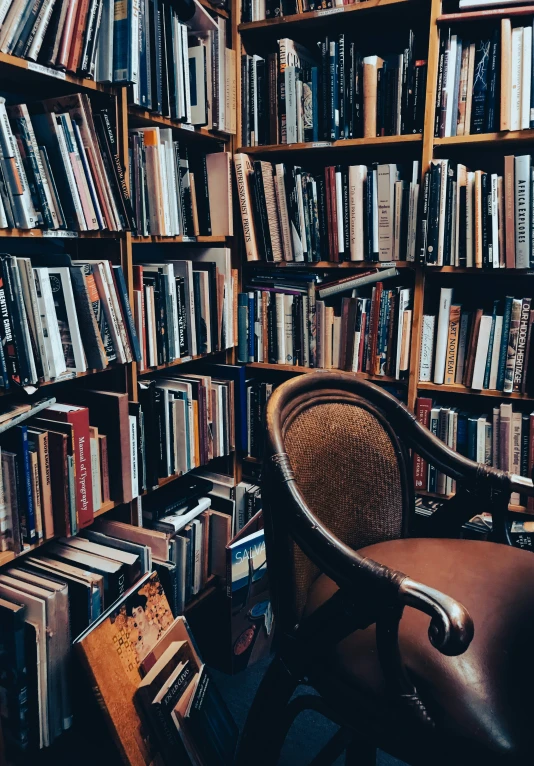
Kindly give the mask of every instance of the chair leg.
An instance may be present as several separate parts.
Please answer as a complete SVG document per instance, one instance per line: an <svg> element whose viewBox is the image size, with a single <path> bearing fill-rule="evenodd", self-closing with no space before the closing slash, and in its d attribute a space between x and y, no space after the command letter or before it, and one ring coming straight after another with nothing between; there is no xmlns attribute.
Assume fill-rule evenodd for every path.
<svg viewBox="0 0 534 766"><path fill-rule="evenodd" d="M345 761L346 766L376 766L376 746L375 746L367 741L354 737L346 748Z"/></svg>
<svg viewBox="0 0 534 766"><path fill-rule="evenodd" d="M298 684L297 680L290 672L279 656L275 656L261 682L247 717L234 766L248 766L253 763L257 766L273 766L277 763L286 733L286 707Z"/></svg>

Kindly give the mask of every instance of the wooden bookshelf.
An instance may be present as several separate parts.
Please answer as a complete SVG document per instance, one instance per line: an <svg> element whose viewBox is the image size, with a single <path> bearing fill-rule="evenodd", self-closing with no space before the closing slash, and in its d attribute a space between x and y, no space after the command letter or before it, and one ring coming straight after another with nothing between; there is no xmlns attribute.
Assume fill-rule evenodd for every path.
<svg viewBox="0 0 534 766"><path fill-rule="evenodd" d="M116 92L114 88L106 84L98 83L91 79L79 77L73 74L49 67L43 66L12 55L0 52L0 75L3 85L12 80L16 81L20 86L21 91L39 89L41 93L38 97L42 97L42 91L43 87L52 91L57 95L60 93L78 91L95 91L112 94Z"/></svg>
<svg viewBox="0 0 534 766"><path fill-rule="evenodd" d="M176 236L170 237L155 235L150 236L132 236L131 239L133 244L201 244L205 245L218 244L222 244L226 243L228 238L224 236L203 236L201 235L193 237Z"/></svg>
<svg viewBox="0 0 534 766"><path fill-rule="evenodd" d="M307 374L319 371L326 373L337 371L335 369L317 368L313 368L297 365L277 364L273 364L258 362L248 363L247 367L253 369L266 370L270 370L283 373ZM388 376L375 376L362 372L355 372L351 374L358 378L371 381L377 383L393 383L399 385L405 385L406 381L401 380Z"/></svg>
<svg viewBox="0 0 534 766"><path fill-rule="evenodd" d="M433 143L435 146L442 147L472 146L476 147L493 146L497 143L503 144L516 143L531 143L534 139L534 130L530 129L526 130L505 131L440 138L433 138Z"/></svg>
<svg viewBox="0 0 534 766"><path fill-rule="evenodd" d="M335 141L321 141L305 143L282 144L248 147L241 147L237 151L252 155L281 154L299 152L340 151L360 148L365 149L370 148L403 146L407 144L422 144L422 134L406 135L384 136L373 138L365 138L347 139Z"/></svg>
<svg viewBox="0 0 534 766"><path fill-rule="evenodd" d="M267 30L271 28L289 27L292 31L297 28L306 28L324 23L324 20L333 16L341 16L343 20L339 20L340 25L352 18L355 13L354 22L361 15L372 13L383 13L387 8L403 10L407 4L415 5L414 0L363 0L365 1L351 5L341 6L298 14L267 19L259 21L242 23L237 27L240 34Z"/></svg>
<svg viewBox="0 0 534 766"><path fill-rule="evenodd" d="M128 127L157 127L170 128L178 132L185 138L186 134L190 140L208 140L228 143L232 137L228 134L215 131L211 131L203 127L198 127L176 121L161 115L156 114L142 109L135 106L128 106Z"/></svg>
<svg viewBox="0 0 534 766"><path fill-rule="evenodd" d="M0 229L0 237L9 238L23 238L64 240L95 239L119 239L125 236L125 232L105 231L83 231L49 230L33 228L28 230L24 229Z"/></svg>
<svg viewBox="0 0 534 766"><path fill-rule="evenodd" d="M290 262L276 262L252 261L248 263L248 268L271 269L275 269L279 268L293 270L298 270L300 267L306 270L339 269L363 270L395 268L406 269L415 269L415 264L403 261L379 262L350 261L339 263L335 263L331 261L305 262L298 262L294 261Z"/></svg>
<svg viewBox="0 0 534 766"><path fill-rule="evenodd" d="M418 390L425 391L433 391L437 393L454 394L458 394L477 397L481 396L486 397L499 398L505 400L512 399L521 401L534 401L533 397L526 394L516 393L505 393L497 390L481 389L483 390L473 389L460 384L442 385L426 382L419 382L417 386Z"/></svg>

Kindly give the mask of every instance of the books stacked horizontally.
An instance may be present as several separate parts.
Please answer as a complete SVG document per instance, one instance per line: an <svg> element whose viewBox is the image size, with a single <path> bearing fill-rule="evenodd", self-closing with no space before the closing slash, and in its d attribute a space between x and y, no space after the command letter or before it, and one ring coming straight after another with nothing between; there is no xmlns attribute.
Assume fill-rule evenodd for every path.
<svg viewBox="0 0 534 766"><path fill-rule="evenodd" d="M139 21L140 25L138 75L135 81L129 76L123 76L122 81L134 82L131 91L132 104L183 123L229 133L236 133L236 88L235 51L226 48L227 30L227 20L219 16L214 19L197 1L192 4L196 14L186 24L179 22L177 10L171 4L157 1L139 4ZM115 82L121 81L119 72L115 70L113 78Z"/></svg>
<svg viewBox="0 0 534 766"><path fill-rule="evenodd" d="M3 157L0 190L0 228L6 228L91 231L121 231L131 229L135 223L117 147L113 110L105 108L94 109L86 94L74 94L28 105L23 104L6 107L4 98L0 99L0 144Z"/></svg>
<svg viewBox="0 0 534 766"><path fill-rule="evenodd" d="M90 370L101 370L114 362L123 363L139 360L138 341L123 273L121 266L111 266L109 261L75 261L53 257L53 261L69 264L55 266L33 265L30 259L5 255L0 258L0 292L2 321L0 352L0 385L3 389L65 379Z"/></svg>
<svg viewBox="0 0 534 766"><path fill-rule="evenodd" d="M423 316L423 324L420 369L419 374L420 381L432 381L437 384L462 385L479 390L496 390L506 393L531 393L534 382L531 350L534 313L531 309L531 297L517 298L508 295L503 301L496 300L490 310L453 303L453 288L441 288L437 329L434 333L435 316L427 315Z"/></svg>
<svg viewBox="0 0 534 766"><path fill-rule="evenodd" d="M419 189L419 162L404 168L395 164L330 166L319 172L311 173L300 167L259 161L252 164L247 154L236 154L234 158L236 170L238 193L248 260L287 261L375 261L386 262L415 259L417 210Z"/></svg>
<svg viewBox="0 0 534 766"><path fill-rule="evenodd" d="M35 759L35 751L50 746L59 735L73 726L73 707L71 699L71 640L100 618L103 612L140 578L151 570L150 549L144 546L118 543L112 538L87 530L80 537L64 538L48 545L43 555L27 555L17 567L2 571L0 575L0 623L4 650L0 657L5 702L0 711L3 733L11 756Z"/></svg>
<svg viewBox="0 0 534 766"><path fill-rule="evenodd" d="M183 260L160 262L134 266L134 295L135 323L140 341L140 368L145 369L171 363L177 360L231 348L235 345L234 332L234 299L236 275L231 267L231 254L228 248L190 249L179 250Z"/></svg>
<svg viewBox="0 0 534 766"><path fill-rule="evenodd" d="M207 155L197 150L189 153L186 145L173 140L172 129L162 129L155 127L130 131L130 158L132 199L135 211L136 223L135 235L144 236L152 235L193 237L199 235L210 236L233 236L232 186L230 154L223 152Z"/></svg>
<svg viewBox="0 0 534 766"><path fill-rule="evenodd" d="M343 33L333 38L326 37L318 43L318 50L311 50L288 38L279 39L277 52L268 54L266 58L244 54L242 58L242 146L257 146L271 144L285 144L419 133L423 130L426 61L414 59L414 33L410 31L406 47L401 53L384 56L363 56L356 48L356 43Z"/></svg>
<svg viewBox="0 0 534 766"><path fill-rule="evenodd" d="M316 299L314 281L297 284L290 288L269 286L238 295L238 313L239 323L238 360L242 362L258 362L338 369L399 378L408 370L412 317L412 289L399 287L388 289L381 280L397 276L397 270L391 269L382 274L374 273L355 276L349 284L342 281L321 286ZM344 297L335 306L329 305L322 299L351 289L351 284L355 285L351 297ZM369 297L359 297L356 292L357 288L373 283Z"/></svg>
<svg viewBox="0 0 534 766"><path fill-rule="evenodd" d="M417 250L419 259L429 265L486 268L530 268L534 262L534 251L531 242L534 223L531 207L531 193L534 171L531 155L511 156L504 157L504 171L503 175L479 170L471 171L463 164L454 165L447 159L433 160L424 180L421 209L418 224L419 229Z"/></svg>
<svg viewBox="0 0 534 766"><path fill-rule="evenodd" d="M440 28L440 45L434 130L435 137L447 137L489 132L511 128L503 125L504 114L501 107L501 118L499 123L499 106L506 99L511 100L512 94L507 92L508 86L503 78L507 67L521 74L521 53L518 64L513 65L511 57L505 52L504 41L500 41L498 26L484 36L476 35L474 40L452 32L451 28ZM528 77L528 107L530 111L530 73ZM498 87L499 72L501 70L500 97ZM529 54L528 68L530 72L532 49ZM498 56L502 50L502 63ZM522 127L519 123L514 129Z"/></svg>
<svg viewBox="0 0 534 766"><path fill-rule="evenodd" d="M181 475L206 464L212 459L226 456L235 450L234 383L222 373L219 377L192 374L174 375L164 378L139 382L139 395L143 432L139 457L140 486L143 490L158 486L158 479Z"/></svg>
<svg viewBox="0 0 534 766"><path fill-rule="evenodd" d="M462 411L454 407L435 405L431 398L418 398L416 405L416 418L451 448L474 461L522 476L530 476L534 463L533 457L534 435L534 414L526 414L514 410L511 403L503 403L493 409L491 413L477 413ZM413 470L415 489L445 495L449 495L455 492L455 481L438 470L421 457L415 453ZM512 504L519 504L520 498L514 493L511 499Z"/></svg>
<svg viewBox="0 0 534 766"><path fill-rule="evenodd" d="M93 626L77 639L76 645L94 689L98 689L100 705L106 710L106 719L127 763L149 763L154 759L169 766L175 763L190 763L195 765L232 763L237 743L238 729L199 655L196 643L183 616L174 619L157 575L153 574L145 577ZM115 648L119 640L124 647L119 654Z"/></svg>

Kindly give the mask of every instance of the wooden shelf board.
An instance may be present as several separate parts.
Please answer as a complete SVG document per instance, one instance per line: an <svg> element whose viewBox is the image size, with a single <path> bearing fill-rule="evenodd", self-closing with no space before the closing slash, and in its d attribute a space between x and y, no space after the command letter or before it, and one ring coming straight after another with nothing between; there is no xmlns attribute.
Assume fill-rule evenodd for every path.
<svg viewBox="0 0 534 766"><path fill-rule="evenodd" d="M43 67L25 59L0 52L0 68L2 83L7 86L10 77L17 78L20 91L21 77L29 81L53 83L53 82L64 83L88 90L110 93L115 92L113 87L108 84L98 83L91 79L80 77L71 73L62 72L51 67Z"/></svg>
<svg viewBox="0 0 534 766"><path fill-rule="evenodd" d="M533 401L534 397L525 394L517 393L505 393L495 390L480 390L472 389L462 385L440 385L429 382L418 382L417 386L418 390L439 392L449 394L462 394L472 396L482 396L495 398L520 400L527 401Z"/></svg>
<svg viewBox="0 0 534 766"><path fill-rule="evenodd" d="M507 18L513 16L530 16L534 15L534 5L526 5L515 7L504 7L454 13L450 14L443 14L437 17L436 21L438 25L465 22L482 21L489 18Z"/></svg>
<svg viewBox="0 0 534 766"><path fill-rule="evenodd" d="M226 9L213 6L208 0L199 0L200 4L208 10L226 19L230 18L229 13Z"/></svg>
<svg viewBox="0 0 534 766"><path fill-rule="evenodd" d="M171 369L177 366L213 356L213 354L224 353L223 351L219 352L212 352L194 356L190 356L178 359L172 362L155 367L151 367L147 369L139 370L138 374L141 376L149 375L157 371L168 369Z"/></svg>
<svg viewBox="0 0 534 766"><path fill-rule="evenodd" d="M329 261L309 262L287 262L285 261L279 262L253 261L249 261L245 264L249 267L260 268L286 268L298 270L300 268L311 270L316 269L360 269L367 270L375 268L379 269L398 268L408 268L412 269L416 266L413 262L399 261L384 263L374 262L350 261L339 263Z"/></svg>
<svg viewBox="0 0 534 766"><path fill-rule="evenodd" d="M340 371L335 369L315 368L311 368L297 365L279 364L272 364L257 362L245 364L249 368L271 370L281 372L293 372L303 374L307 374L317 372L327 373ZM398 380L389 376L372 376L366 373L360 372L348 373L357 377L374 382L382 382L393 383L402 385L406 385L407 381Z"/></svg>
<svg viewBox="0 0 534 766"><path fill-rule="evenodd" d="M28 230L20 229L0 229L0 237L17 238L64 239L74 240L85 239L119 239L123 237L125 233L116 231L90 231L70 232L67 236L63 230L56 232L52 230L32 229Z"/></svg>
<svg viewBox="0 0 534 766"><path fill-rule="evenodd" d="M129 128L140 126L149 126L169 128L181 131L185 134L189 134L193 138L209 139L222 142L228 142L232 136L227 134L209 130L204 127L196 127L188 124L184 124L161 115L156 114L140 108L130 105L128 108L128 115L132 123Z"/></svg>
<svg viewBox="0 0 534 766"><path fill-rule="evenodd" d="M443 138L434 138L433 141L434 146L446 146L450 147L454 146L475 145L481 146L488 145L492 146L496 143L507 143L530 142L534 140L534 130L530 129L525 130L509 131L504 131Z"/></svg>
<svg viewBox="0 0 534 766"><path fill-rule="evenodd" d="M240 33L252 32L267 29L271 27L307 25L319 22L326 17L334 15L349 15L354 13L359 14L380 11L382 8L404 6L408 4L414 5L414 0L367 0L367 1L351 5L332 8L285 16L281 16L270 19L258 21L242 23L237 26Z"/></svg>
<svg viewBox="0 0 534 766"><path fill-rule="evenodd" d="M426 275L447 273L448 274L473 274L493 276L527 276L534 275L534 269L507 269L509 268L495 269L487 268L444 266L439 267L435 266L425 266Z"/></svg>
<svg viewBox="0 0 534 766"><path fill-rule="evenodd" d="M448 501L452 499L455 495L455 493L448 495L443 495L433 492L424 491L419 489L415 491L415 495L420 495L425 497L429 497L438 500L444 501ZM525 506L509 504L508 509L510 511L518 513L524 513L529 515L533 515L533 512L529 511Z"/></svg>
<svg viewBox="0 0 534 766"><path fill-rule="evenodd" d="M422 139L422 134L409 135L389 136L366 138L346 139L335 141L324 141L301 143L268 145L249 147L242 147L237 150L238 153L255 154L270 154L307 151L322 151L334 149L339 150L361 147L361 148L370 147L389 146L387 147L402 145L409 143L421 143Z"/></svg>
<svg viewBox="0 0 534 766"><path fill-rule="evenodd" d="M30 553L47 545L47 544L57 538L55 537L27 547L18 554L16 554L12 551L8 551L0 553L0 567L5 565ZM94 519L110 511L120 504L110 501L103 504L101 508L94 515Z"/></svg>
<svg viewBox="0 0 534 766"><path fill-rule="evenodd" d="M132 244L177 244L181 243L186 244L209 244L226 243L228 237L221 235L215 235L207 236L199 235L195 237L187 237L179 236L169 237L157 235L150 236L132 236Z"/></svg>

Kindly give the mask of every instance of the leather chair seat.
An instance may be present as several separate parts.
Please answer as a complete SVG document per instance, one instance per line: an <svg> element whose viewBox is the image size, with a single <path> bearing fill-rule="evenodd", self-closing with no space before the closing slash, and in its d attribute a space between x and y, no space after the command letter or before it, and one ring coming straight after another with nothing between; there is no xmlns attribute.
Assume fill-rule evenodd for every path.
<svg viewBox="0 0 534 766"><path fill-rule="evenodd" d="M429 618L414 609L406 608L401 622L399 642L402 659L425 705L438 726L442 743L434 743L438 749L455 751L459 757L454 760L444 759L453 766L462 763L534 763L532 731L534 727L534 556L531 552L492 543L466 540L400 539L370 546L359 551L362 555L395 569L454 598L465 606L473 618L475 629L474 639L468 650L459 657L444 657L428 641ZM339 707L339 700L359 700L378 711L391 710L376 650L375 626L349 635L332 650L327 649L317 668L316 687ZM310 614L337 590L335 583L322 574L310 588L304 615ZM480 760L463 761L467 752L486 755ZM450 743L461 741L465 746L462 756ZM321 689L321 675L330 687Z"/></svg>

